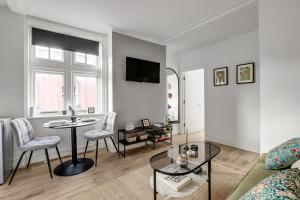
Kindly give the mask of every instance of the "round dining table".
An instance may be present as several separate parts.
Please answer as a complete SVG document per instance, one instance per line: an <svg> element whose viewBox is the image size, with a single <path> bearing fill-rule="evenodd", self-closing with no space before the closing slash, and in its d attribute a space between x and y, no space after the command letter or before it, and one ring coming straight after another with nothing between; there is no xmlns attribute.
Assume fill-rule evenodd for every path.
<svg viewBox="0 0 300 200"><path fill-rule="evenodd" d="M71 176L83 173L89 169L94 165L94 161L92 159L86 158L78 158L77 153L77 139L76 130L77 128L94 124L100 120L96 119L95 120L85 121L78 120L74 122L70 122L65 124L59 125L54 125L50 122L49 122L42 125L46 128L59 129L70 129L71 136L72 152L72 159L61 164L54 169L54 174L60 176Z"/></svg>

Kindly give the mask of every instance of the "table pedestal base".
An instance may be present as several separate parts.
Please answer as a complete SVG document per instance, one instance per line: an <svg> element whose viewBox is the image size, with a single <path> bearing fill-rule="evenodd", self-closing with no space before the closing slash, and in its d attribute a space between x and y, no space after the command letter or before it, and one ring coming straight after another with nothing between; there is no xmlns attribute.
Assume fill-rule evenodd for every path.
<svg viewBox="0 0 300 200"><path fill-rule="evenodd" d="M60 176L69 176L76 175L82 173L86 171L92 167L93 167L94 163L93 159L85 158L83 159L79 159L77 160L77 164L73 164L71 160L63 163L55 168L54 173L55 175Z"/></svg>

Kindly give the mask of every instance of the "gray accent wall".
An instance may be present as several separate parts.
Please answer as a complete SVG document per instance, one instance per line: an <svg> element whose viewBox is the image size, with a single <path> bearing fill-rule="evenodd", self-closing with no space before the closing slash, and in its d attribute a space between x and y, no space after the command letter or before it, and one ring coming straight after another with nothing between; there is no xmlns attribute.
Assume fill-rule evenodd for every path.
<svg viewBox="0 0 300 200"><path fill-rule="evenodd" d="M160 122L164 122L166 115L166 78L165 74L166 62L166 47L161 45L130 37L119 33L113 32L112 35L112 55L113 77L113 110L118 113L117 120L117 128L123 128L126 123L133 122L137 126L141 126L141 119L145 118L150 119L150 123ZM126 81L126 56L152 61L159 62L160 64L160 84L150 83L142 83Z"/></svg>
<svg viewBox="0 0 300 200"><path fill-rule="evenodd" d="M0 117L9 117L13 118L20 117L24 116L24 17L20 15L12 13L6 8L0 6L0 25L1 29L0 34L0 97Z"/></svg>

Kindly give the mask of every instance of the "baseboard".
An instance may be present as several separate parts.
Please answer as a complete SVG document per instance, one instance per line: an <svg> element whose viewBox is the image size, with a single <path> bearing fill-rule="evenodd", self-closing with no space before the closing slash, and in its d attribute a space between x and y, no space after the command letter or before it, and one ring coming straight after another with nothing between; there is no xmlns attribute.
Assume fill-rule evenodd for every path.
<svg viewBox="0 0 300 200"><path fill-rule="evenodd" d="M256 153L260 153L260 150L258 149L252 148L254 147L246 146L244 144L244 146L237 144L231 140L230 140L223 138L216 137L210 136L206 134L205 137L205 139L212 142L216 142L217 143L226 145L232 147L247 151Z"/></svg>

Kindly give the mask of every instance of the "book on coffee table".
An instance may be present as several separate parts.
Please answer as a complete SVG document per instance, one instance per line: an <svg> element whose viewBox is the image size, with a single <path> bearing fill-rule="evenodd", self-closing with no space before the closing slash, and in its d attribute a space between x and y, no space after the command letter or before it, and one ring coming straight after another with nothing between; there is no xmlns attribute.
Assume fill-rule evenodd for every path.
<svg viewBox="0 0 300 200"><path fill-rule="evenodd" d="M160 174L159 173L159 177L160 181L164 183L170 187L178 192L191 183L192 183L192 179L191 177L187 175L183 176L171 176Z"/></svg>

